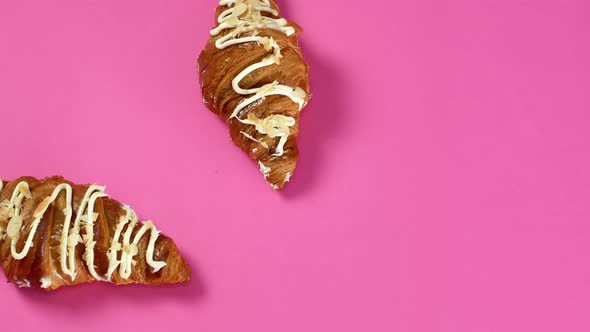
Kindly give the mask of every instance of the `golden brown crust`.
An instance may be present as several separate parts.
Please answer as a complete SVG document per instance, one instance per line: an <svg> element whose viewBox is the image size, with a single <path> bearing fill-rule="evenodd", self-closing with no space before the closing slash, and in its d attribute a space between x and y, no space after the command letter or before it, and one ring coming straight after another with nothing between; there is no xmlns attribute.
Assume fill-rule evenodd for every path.
<svg viewBox="0 0 590 332"><path fill-rule="evenodd" d="M0 213L0 227L5 233L0 232L0 259L5 275L9 282L32 287L41 287L41 278L50 278L51 282L45 290L54 290L60 287L95 281L90 273L83 257L85 250L84 244L77 245L75 249L75 280L62 272L60 265L60 240L65 219L66 197L63 191L54 202L48 207L39 224L33 239L33 245L24 259L15 259L11 253L11 240L6 231L11 216ZM117 285L135 283L154 285L187 282L190 278L190 268L181 256L173 241L165 236L159 235L155 244L154 261L164 261L167 265L154 274L146 259L146 250L148 246L148 236L142 237L138 244L138 254L133 258L134 263L130 277L125 279L120 276L118 270L114 272L110 281ZM24 247L25 241L31 230L34 211L44 199L50 196L58 185L66 183L71 186L73 195L72 204L73 211L77 211L89 186L90 185L76 185L60 177L52 177L40 180L30 177L22 177L9 182L4 182L4 187L0 192L0 204L8 202L18 183L24 181L28 183L32 198L23 201L21 236L17 240L17 251ZM126 214L122 204L108 197L97 198L94 210L99 215L94 225L94 240L96 244L94 250L94 267L99 276L106 275L109 263L107 256L117 226L121 217ZM133 229L133 235L138 232L142 224L140 223ZM85 235L83 229L80 234Z"/></svg>
<svg viewBox="0 0 590 332"><path fill-rule="evenodd" d="M287 97L275 95L249 105L240 113L245 114L253 114L258 118L262 119L274 114L278 114L294 118L296 123L291 130L284 148L284 154L280 156L272 156L279 141L278 137L271 138L258 132L253 125L245 124L230 116L238 104L250 96L237 94L232 87L232 80L247 67L264 59L270 52L256 42L252 42L234 45L223 49L218 49L215 44L217 39L230 33L226 30L218 35L211 37L199 57L198 64L202 92L205 105L228 123L232 140L255 161L260 162L271 171L265 179L275 188L283 188L295 169L298 157L298 148L296 140L299 133L299 122L300 114L299 105ZM278 43L283 57L279 64L258 69L245 77L240 83L242 89L251 89L275 82L295 88L300 87L306 94L306 103L310 96L308 66L303 60L298 43L298 34L302 30L294 23L289 21L288 26L294 27L296 32L289 37L283 32L271 29L258 29L258 35L262 37L271 37ZM268 145L269 149L264 148L257 142L248 138L242 132ZM216 11L216 18L229 7L219 6ZM271 8L278 10L278 6L271 0ZM270 14L262 13L266 16L275 17Z"/></svg>

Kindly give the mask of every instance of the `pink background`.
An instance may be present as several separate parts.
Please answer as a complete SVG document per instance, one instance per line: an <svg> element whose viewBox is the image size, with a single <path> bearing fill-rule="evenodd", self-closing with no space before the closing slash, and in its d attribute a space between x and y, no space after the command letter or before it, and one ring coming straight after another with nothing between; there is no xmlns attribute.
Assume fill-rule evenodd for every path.
<svg viewBox="0 0 590 332"><path fill-rule="evenodd" d="M196 270L190 285L157 288L92 285L67 289L49 295L0 283L2 331L108 331L121 330L301 332L480 331L590 331L590 218L589 93L590 81L588 1L440 0L385 1L282 0L284 13L305 28L302 45L312 73L313 100L303 114L300 164L292 182L282 194L269 190L254 164L230 142L226 126L202 106L195 67L196 59L212 28L215 0L25 0L0 2L0 118L2 139L1 177L64 175L75 181L107 184L110 195L133 206L144 217L152 218L163 231L174 238Z"/></svg>

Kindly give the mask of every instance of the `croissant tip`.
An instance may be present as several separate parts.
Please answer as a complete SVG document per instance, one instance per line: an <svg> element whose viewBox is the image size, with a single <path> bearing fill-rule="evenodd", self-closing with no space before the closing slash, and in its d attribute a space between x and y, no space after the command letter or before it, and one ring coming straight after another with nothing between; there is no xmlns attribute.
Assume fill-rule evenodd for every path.
<svg viewBox="0 0 590 332"><path fill-rule="evenodd" d="M287 180L286 182L285 180L276 182L271 181L268 179L267 178L267 183L273 191L282 191L286 186L289 181Z"/></svg>
<svg viewBox="0 0 590 332"><path fill-rule="evenodd" d="M295 169L295 162L284 164L280 163L273 165L273 169L264 177L272 190L276 191L280 191L284 189L290 181Z"/></svg>

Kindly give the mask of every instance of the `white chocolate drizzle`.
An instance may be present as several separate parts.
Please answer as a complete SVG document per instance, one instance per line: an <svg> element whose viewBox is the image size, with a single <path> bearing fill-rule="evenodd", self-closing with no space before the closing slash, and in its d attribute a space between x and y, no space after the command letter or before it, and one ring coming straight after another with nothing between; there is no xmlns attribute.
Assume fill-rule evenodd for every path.
<svg viewBox="0 0 590 332"><path fill-rule="evenodd" d="M258 143L263 147L268 150L269 148L267 144L265 142L258 140L252 136L245 132L241 131L240 133L249 139ZM252 152L255 153L257 152L257 148L253 148Z"/></svg>
<svg viewBox="0 0 590 332"><path fill-rule="evenodd" d="M114 271L119 267L119 275L126 280L132 274L132 266L136 262L132 259L138 252L138 244L144 234L149 230L150 236L146 253L146 261L152 268L155 273L166 265L166 263L153 260L155 245L159 233L151 221L145 222L137 233L131 242L131 234L138 222L136 213L127 206L123 206L126 214L120 218L118 225L117 225L111 246L107 255L109 259L109 265L107 273L107 279L110 280ZM118 242L125 226L127 226L127 230L124 234L122 243ZM118 258L118 252L121 252L121 259Z"/></svg>
<svg viewBox="0 0 590 332"><path fill-rule="evenodd" d="M260 161L258 162L260 171L264 176L266 178L268 177L271 171L271 168L266 166Z"/></svg>
<svg viewBox="0 0 590 332"><path fill-rule="evenodd" d="M31 286L29 280L25 279L21 281L19 280L17 280L16 283L19 288L30 288Z"/></svg>
<svg viewBox="0 0 590 332"><path fill-rule="evenodd" d="M278 16L278 12L272 8L269 0L221 0L219 6L228 6L229 8L221 13L217 19L218 26L211 30L211 35L216 36L226 29L232 31L217 39L215 44L218 49L223 49L236 44L255 42L264 47L265 51L273 52L261 61L248 66L232 80L232 88L240 95L249 96L236 106L229 119L235 118L245 124L254 125L260 134L264 134L271 138L280 137L273 156L282 156L284 152L284 147L291 132L290 127L294 126L296 122L294 118L281 115L271 115L263 119L258 118L252 114L248 115L247 119L242 119L240 115L242 110L254 103L273 95L281 95L289 98L299 106L299 111L305 106L307 93L299 87L292 87L275 82L257 88L247 89L240 88L240 83L246 76L259 69L280 63L282 57L280 45L271 37L260 37L258 29L273 29L290 36L296 32L294 28L287 25L288 21L283 18L273 18L262 15L262 13L269 13L274 16ZM241 131L244 136L268 149L268 145Z"/></svg>
<svg viewBox="0 0 590 332"><path fill-rule="evenodd" d="M40 287L44 289L47 289L51 287L52 283L52 281L51 277L45 276L47 277L42 277L40 280Z"/></svg>
<svg viewBox="0 0 590 332"><path fill-rule="evenodd" d="M153 256L156 243L159 233L151 221L145 222L130 243L131 235L138 222L135 212L127 206L122 206L125 213L120 219L115 231L107 256L109 264L106 276L100 276L97 272L94 263L94 248L96 244L94 237L94 225L99 216L95 209L96 200L103 197L108 197L103 186L92 185L88 187L76 214L72 227L70 227L73 213L73 189L67 182L56 186L50 196L42 200L33 213L33 218L27 238L21 251L17 250L16 246L24 230L22 211L25 199L32 199L28 183L22 180L16 186L12 194L11 199L0 202L0 218L9 221L5 231L0 228L0 240L4 239L4 231L11 241L11 254L14 259L21 260L26 257L33 246L33 241L38 227L47 209L55 202L63 191L65 195L66 203L63 212L65 217L60 238L59 253L61 271L75 281L76 275L76 259L75 251L78 244L83 243L85 247L83 256L90 275L98 281L110 281L116 268L120 266L119 273L121 278L128 279L132 272L132 266L136 263L132 258L138 254L138 244L144 234L149 230L150 235L146 252L146 262L152 269L154 273L166 266L165 262L155 261ZM42 288L47 288L51 286L51 276L46 276L40 280ZM123 229L127 224L127 228L122 243L118 242ZM5 184L0 180L0 192ZM79 235L82 227L84 231L84 236ZM118 252L122 250L121 259L118 258ZM54 273L60 278L60 274Z"/></svg>

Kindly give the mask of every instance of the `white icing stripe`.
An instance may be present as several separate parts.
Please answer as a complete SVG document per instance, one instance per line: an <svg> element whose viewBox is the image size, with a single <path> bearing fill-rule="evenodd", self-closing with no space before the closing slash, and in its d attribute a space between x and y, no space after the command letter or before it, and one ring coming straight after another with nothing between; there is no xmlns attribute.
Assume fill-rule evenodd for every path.
<svg viewBox="0 0 590 332"><path fill-rule="evenodd" d="M65 216L65 220L69 220L71 217L72 188L67 184L61 184L55 188L51 196L43 200L37 207L33 215L34 220L23 248L21 252L17 252L16 245L19 238L20 232L14 237L12 237L11 246L11 253L14 259L19 260L24 259L33 245L33 240L34 236L43 216L50 205L55 201L62 190L66 190L66 206L71 207L64 210Z"/></svg>
<svg viewBox="0 0 590 332"><path fill-rule="evenodd" d="M51 277L47 276L48 277L42 277L40 280L41 288L46 289L51 287L52 282Z"/></svg>
<svg viewBox="0 0 590 332"><path fill-rule="evenodd" d="M104 281L97 273L95 269L94 262L94 248L96 244L96 241L94 241L94 223L97 219L99 215L94 212L94 206L97 199L104 197L109 197L101 191L93 193L88 203L87 213L81 218L85 225L84 227L85 231L84 239L85 245L85 252L84 256L87 266L89 272L95 280Z"/></svg>
<svg viewBox="0 0 590 332"><path fill-rule="evenodd" d="M280 31L288 36L292 35L296 32L293 27L287 26L288 22L285 18L274 18L261 15L262 12L270 13L274 16L278 16L278 12L272 8L269 0L221 0L218 5L230 7L217 17L218 26L210 31L212 36L218 35L225 30L232 29L232 31L216 40L215 44L218 49L222 49L242 43L256 42L273 54L247 67L232 80L232 86L235 92L241 95L254 95L245 99L236 106L229 119L235 118L243 123L255 125L258 132L262 134L266 134L270 137L280 137L274 156L281 156L285 153L283 149L290 133L290 127L296 124L294 118L289 117L277 118L275 114L264 119L250 118L246 120L240 118L240 112L253 103L273 95L280 95L290 98L293 102L298 104L300 110L304 107L307 95L301 88L282 85L276 82L258 88L244 89L240 88L240 82L251 73L259 69L280 63L282 56L280 47L273 38L258 36L258 29L271 29ZM263 125L271 122L278 125L272 128L261 129ZM249 135L244 135L250 139L261 144L260 141ZM251 31L249 36L240 36ZM294 119L285 122L283 118Z"/></svg>
<svg viewBox="0 0 590 332"><path fill-rule="evenodd" d="M111 246L107 255L109 259L109 265L107 273L107 279L110 280L114 272L121 262L118 258L118 252L121 250L122 246L119 242L119 237L120 237L124 227L131 219L132 217L136 219L137 218L133 210L126 206L122 207L125 210L126 214L121 217L115 231L112 242L111 241Z"/></svg>
<svg viewBox="0 0 590 332"><path fill-rule="evenodd" d="M113 273L121 263L120 274L123 279L127 279L131 275L133 263L132 259L137 253L137 245L147 230L151 230L149 241L146 250L146 262L156 272L166 266L165 262L155 261L153 256L156 242L160 234L151 221L146 222L136 235L132 244L129 243L132 232L138 221L135 212L126 206L122 206L126 214L121 218L114 235L107 255L109 263L108 271L105 277L99 276L94 265L94 248L96 244L94 237L94 225L99 215L93 210L97 199L108 196L104 191L104 187L93 185L89 186L79 206L74 223L70 232L70 227L73 209L72 187L66 183L58 185L49 197L45 198L35 209L30 230L22 250L18 253L16 246L23 230L23 221L22 216L23 200L32 198L27 181L21 181L15 188L10 199L0 203L0 216L5 213L9 220L6 232L11 239L11 254L14 259L21 260L26 257L33 246L33 241L39 225L46 211L58 198L61 193L65 190L66 206L63 212L65 217L60 238L60 267L63 273L69 276L74 280L76 276L75 248L80 243L84 243L85 247L84 259L92 277L100 281L107 281L111 279ZM123 245L124 251L120 260L116 257L121 248L119 239L124 226L131 221L125 234ZM46 277L42 285L51 285L50 277ZM83 224L85 235L80 237L80 229ZM125 252L130 247L134 247L136 252ZM0 180L0 192L5 185Z"/></svg>
<svg viewBox="0 0 590 332"><path fill-rule="evenodd" d="M258 162L261 173L266 177L264 178L268 177L271 171L271 168L267 167L260 161Z"/></svg>
<svg viewBox="0 0 590 332"><path fill-rule="evenodd" d="M6 233L11 239L11 252L13 251L12 247L18 238L23 222L21 212L23 198L32 198L29 188L28 183L24 182L18 183L13 192L11 199L7 205L6 203L6 213L10 216L10 220L7 226Z"/></svg>
<svg viewBox="0 0 590 332"><path fill-rule="evenodd" d="M132 266L136 262L132 259L138 252L138 244L144 234L149 230L151 230L149 241L146 250L146 261L153 269L153 273L157 272L167 264L165 263L152 260L155 248L155 243L159 233L151 221L145 222L136 234L132 243L129 242L133 229L137 223L135 219L129 226L124 238L123 251L121 256L119 273L122 278L126 279L132 274Z"/></svg>
<svg viewBox="0 0 590 332"><path fill-rule="evenodd" d="M127 227L127 229L124 235L123 242L122 252L121 257L119 273L122 278L127 279L131 274L130 263L128 266L127 261L130 260L132 256L131 237L133 231L138 222L136 215L132 215L131 223Z"/></svg>
<svg viewBox="0 0 590 332"><path fill-rule="evenodd" d="M269 148L267 144L265 142L258 140L252 136L247 133L243 131L240 132L240 133L249 139L258 143L266 149L268 150ZM255 152L254 150L253 152Z"/></svg>
<svg viewBox="0 0 590 332"><path fill-rule="evenodd" d="M239 94L246 95L251 94L255 94L259 90L258 88L250 89L245 90L240 87L239 84L246 76L256 70L270 65L275 63L274 58L268 57L259 62L253 64L245 69L235 77L232 81L232 86L235 91Z"/></svg>
<svg viewBox="0 0 590 332"><path fill-rule="evenodd" d="M79 243L83 243L83 239L80 235L80 227L83 220L88 220L85 213L89 201L92 195L96 192L104 192L105 188L95 185L91 185L87 190L80 205L70 234L68 234L64 225L60 244L61 248L61 255L60 259L61 261L65 260L67 254L68 261L68 265L65 270L62 265L63 272L68 275L74 280L76 276L75 269L75 248ZM64 248L67 248L67 253Z"/></svg>
<svg viewBox="0 0 590 332"><path fill-rule="evenodd" d="M148 264L153 268L153 272L157 272L166 265L166 263L153 261L153 255L155 248L155 241L159 234L159 231L155 227L151 221L146 221L142 226L139 231L136 235L133 242L132 247L136 248L142 236L150 229L150 236L146 250L146 260ZM127 262L129 270L131 270L131 262L130 260ZM134 255L129 255L131 259ZM137 251L135 249L135 254Z"/></svg>

